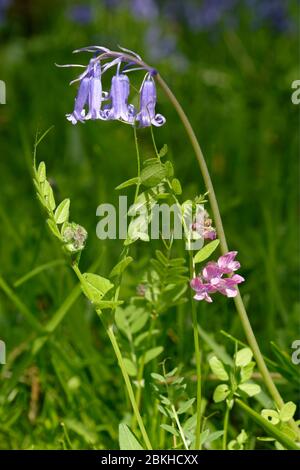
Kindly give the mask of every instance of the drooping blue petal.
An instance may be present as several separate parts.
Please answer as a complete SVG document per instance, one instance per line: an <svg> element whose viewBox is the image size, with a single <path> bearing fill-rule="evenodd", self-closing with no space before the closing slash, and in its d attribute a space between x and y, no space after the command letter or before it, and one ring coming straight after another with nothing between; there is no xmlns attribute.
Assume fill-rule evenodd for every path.
<svg viewBox="0 0 300 470"><path fill-rule="evenodd" d="M85 120L92 119L101 119L100 113L102 98L102 94L101 71L101 67L99 62L95 62L92 71L90 79L89 90L89 110L86 116Z"/></svg>
<svg viewBox="0 0 300 470"><path fill-rule="evenodd" d="M103 110L102 115L103 118L109 120L121 120L125 122L130 124L134 122L135 110L134 105L128 105L128 99L130 91L130 84L129 79L126 75L122 74L118 75L117 73L112 79L110 94L111 106L110 106Z"/></svg>
<svg viewBox="0 0 300 470"><path fill-rule="evenodd" d="M85 105L87 104L89 95L90 83L90 78L87 74L81 81L79 87L77 96L75 100L75 104L73 113L69 114L66 115L67 119L74 125L79 121L83 122L85 117Z"/></svg>
<svg viewBox="0 0 300 470"><path fill-rule="evenodd" d="M150 74L148 73L145 78L141 87L140 94L140 108L139 112L136 117L140 127L148 127L152 125L159 127L163 125L166 121L165 117L160 114L155 114L155 110L157 97L156 92L156 86L154 80Z"/></svg>

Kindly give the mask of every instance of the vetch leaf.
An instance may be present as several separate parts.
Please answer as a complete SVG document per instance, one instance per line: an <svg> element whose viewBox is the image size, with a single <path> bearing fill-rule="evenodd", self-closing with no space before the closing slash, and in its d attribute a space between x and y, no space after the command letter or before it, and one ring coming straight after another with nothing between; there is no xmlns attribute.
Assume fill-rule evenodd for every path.
<svg viewBox="0 0 300 470"><path fill-rule="evenodd" d="M55 209L56 205L52 188L48 181L46 180L42 183L41 188L42 186L42 192L45 199L49 208L53 211Z"/></svg>
<svg viewBox="0 0 300 470"><path fill-rule="evenodd" d="M165 376L160 375L162 374L155 373L151 373L151 377L155 380L156 380L162 383L166 383L166 381L164 377Z"/></svg>
<svg viewBox="0 0 300 470"><path fill-rule="evenodd" d="M177 414L182 414L189 410L195 401L195 398L192 398L181 405L177 412Z"/></svg>
<svg viewBox="0 0 300 470"><path fill-rule="evenodd" d="M296 404L291 401L284 404L279 413L280 420L283 422L288 422L294 415L296 411Z"/></svg>
<svg viewBox="0 0 300 470"><path fill-rule="evenodd" d="M171 426L166 424L161 424L160 427L170 433L175 436L179 436L179 434L177 430Z"/></svg>
<svg viewBox="0 0 300 470"><path fill-rule="evenodd" d="M134 177L122 183L115 188L116 190L120 190L130 186L138 184L140 181L141 180L137 177Z"/></svg>
<svg viewBox="0 0 300 470"><path fill-rule="evenodd" d="M161 158L162 158L166 155L168 151L168 147L167 144L164 144L162 148L159 152L160 159Z"/></svg>
<svg viewBox="0 0 300 470"><path fill-rule="evenodd" d="M244 392L249 396L251 397L261 392L261 388L259 385L250 383L243 383L238 386L238 388Z"/></svg>
<svg viewBox="0 0 300 470"><path fill-rule="evenodd" d="M113 284L107 279L96 274L90 273L83 273L83 277L86 283L82 284L82 288L85 294L89 299L92 303L96 304L101 301L103 297L109 290L113 288Z"/></svg>
<svg viewBox="0 0 300 470"><path fill-rule="evenodd" d="M133 258L129 256L123 259L115 266L114 267L111 272L110 275L111 278L116 277L123 273L124 271L127 267L133 260Z"/></svg>
<svg viewBox="0 0 300 470"><path fill-rule="evenodd" d="M130 329L132 334L134 334L138 332L144 327L148 320L149 316L148 312L144 312L131 324L131 328Z"/></svg>
<svg viewBox="0 0 300 470"><path fill-rule="evenodd" d="M169 161L168 161L165 163L166 175L168 178L172 178L174 174L174 169L173 164Z"/></svg>
<svg viewBox="0 0 300 470"><path fill-rule="evenodd" d="M173 190L176 195L181 195L182 193L182 189L180 181L176 178L174 178L171 183L172 187Z"/></svg>
<svg viewBox="0 0 300 470"><path fill-rule="evenodd" d="M259 414L245 403L239 399L235 399L235 403L249 415L253 420L264 428L270 436L276 438L283 446L289 450L299 450L298 445L276 426L273 425L265 419Z"/></svg>
<svg viewBox="0 0 300 470"><path fill-rule="evenodd" d="M237 442L241 445L242 445L248 440L248 436L244 429L242 429L240 433L237 437Z"/></svg>
<svg viewBox="0 0 300 470"><path fill-rule="evenodd" d="M124 333L128 338L129 335L129 324L126 317L125 310L121 308L117 308L115 314L115 321L118 329Z"/></svg>
<svg viewBox="0 0 300 470"><path fill-rule="evenodd" d="M230 392L229 388L227 384L221 384L216 387L216 388L213 395L213 400L217 403L224 401L226 399Z"/></svg>
<svg viewBox="0 0 300 470"><path fill-rule="evenodd" d="M261 411L261 413L262 417L272 424L275 425L279 423L280 421L279 415L277 411L270 409L265 409Z"/></svg>
<svg viewBox="0 0 300 470"><path fill-rule="evenodd" d="M55 220L57 224L61 224L68 221L69 217L70 199L66 199L62 201L56 209L54 216Z"/></svg>
<svg viewBox="0 0 300 470"><path fill-rule="evenodd" d="M202 432L201 431L200 437L200 441L201 445L202 445L207 442L208 436L209 438L209 433L210 433L209 429L207 429Z"/></svg>
<svg viewBox="0 0 300 470"><path fill-rule="evenodd" d="M119 426L119 442L120 450L143 450L142 446L140 444L136 438L126 424L122 423Z"/></svg>
<svg viewBox="0 0 300 470"><path fill-rule="evenodd" d="M146 364L155 358L163 352L163 348L162 346L159 346L155 347L146 351L144 359L144 364Z"/></svg>
<svg viewBox="0 0 300 470"><path fill-rule="evenodd" d="M241 367L240 375L241 377L241 383L243 383L249 380L252 376L253 371L255 364L255 362L251 361L253 362L249 362L246 366Z"/></svg>
<svg viewBox="0 0 300 470"><path fill-rule="evenodd" d="M220 242L218 239L217 239L210 242L198 251L197 253L194 257L194 263L196 264L204 261L211 256L211 254L215 251L218 246Z"/></svg>
<svg viewBox="0 0 300 470"><path fill-rule="evenodd" d="M60 234L59 230L56 225L52 219L47 219L47 224L50 230L54 236L61 240L62 240L61 234Z"/></svg>
<svg viewBox="0 0 300 470"><path fill-rule="evenodd" d="M106 300L101 300L97 302L97 307L100 309L114 309L119 306L123 304L124 302L124 301Z"/></svg>
<svg viewBox="0 0 300 470"><path fill-rule="evenodd" d="M246 347L238 351L235 356L235 363L237 367L243 367L249 364L253 356L251 349Z"/></svg>
<svg viewBox="0 0 300 470"><path fill-rule="evenodd" d="M137 374L137 370L136 366L130 359L126 358L124 358L123 361L128 374L131 376L135 377Z"/></svg>
<svg viewBox="0 0 300 470"><path fill-rule="evenodd" d="M213 373L221 380L223 380L227 381L229 378L228 374L225 369L223 363L215 356L214 356L209 359L209 364L211 368Z"/></svg>
<svg viewBox="0 0 300 470"><path fill-rule="evenodd" d="M41 161L38 167L37 174L37 178L39 182L39 183L43 183L46 179L46 167L45 162Z"/></svg>
<svg viewBox="0 0 300 470"><path fill-rule="evenodd" d="M166 166L160 163L156 163L156 164L149 166L148 166L142 170L141 175L141 182L144 186L149 187L155 186L159 183L165 178L167 174L167 171Z"/></svg>
<svg viewBox="0 0 300 470"><path fill-rule="evenodd" d="M222 431L216 431L211 433L207 438L205 442L206 442L206 444L214 441L220 438L224 433L223 429Z"/></svg>

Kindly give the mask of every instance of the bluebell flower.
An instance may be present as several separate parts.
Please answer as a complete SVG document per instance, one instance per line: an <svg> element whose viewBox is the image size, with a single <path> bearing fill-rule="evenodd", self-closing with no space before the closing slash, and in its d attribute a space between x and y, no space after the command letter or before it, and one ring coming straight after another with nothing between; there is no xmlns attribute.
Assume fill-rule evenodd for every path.
<svg viewBox="0 0 300 470"><path fill-rule="evenodd" d="M128 76L124 74L117 73L112 79L110 92L109 97L111 101L111 105L107 106L102 112L102 118L108 120L120 120L126 123L133 124L135 117L135 110L134 106L128 103L128 99L130 91L130 84Z"/></svg>
<svg viewBox="0 0 300 470"><path fill-rule="evenodd" d="M153 125L158 127L163 125L166 121L165 117L160 114L155 114L155 110L157 98L156 91L156 86L153 78L150 73L147 73L142 84L140 91L140 108L139 112L136 117L136 121L139 122L139 127L147 127Z"/></svg>
<svg viewBox="0 0 300 470"><path fill-rule="evenodd" d="M157 97L154 76L157 72L143 62L140 56L134 52L119 46L122 52L115 52L103 47L97 46L88 46L73 52L89 52L99 55L91 59L87 67L79 64L59 65L62 67L84 67L85 71L76 79L70 83L80 82L73 112L66 115L68 120L73 124L91 119L116 120L133 125L137 122L140 127L157 126L162 126L167 120L160 114L156 114L155 110ZM128 103L130 91L130 82L127 74L140 70L147 71L140 89L140 104L138 112L133 105ZM101 79L103 74L109 69L116 66L117 70L111 81L111 87L109 93L103 91ZM102 101L109 100L108 104L102 107Z"/></svg>
<svg viewBox="0 0 300 470"><path fill-rule="evenodd" d="M75 125L78 121L82 122L89 119L101 119L100 109L102 101L106 98L107 94L102 92L101 75L101 66L99 62L92 58L84 73L77 79L74 81L80 81L80 83L76 99L73 113L66 115L67 119ZM86 115L86 108L88 105L88 112Z"/></svg>

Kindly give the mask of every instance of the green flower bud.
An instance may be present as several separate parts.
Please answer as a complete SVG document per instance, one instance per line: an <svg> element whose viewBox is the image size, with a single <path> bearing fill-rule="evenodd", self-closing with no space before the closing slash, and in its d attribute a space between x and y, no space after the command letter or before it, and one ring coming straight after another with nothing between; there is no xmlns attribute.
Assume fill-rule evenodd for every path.
<svg viewBox="0 0 300 470"><path fill-rule="evenodd" d="M72 253L78 252L84 249L86 240L88 235L87 231L81 226L73 222L71 223L68 222L63 225L62 230L62 237L65 244L66 250Z"/></svg>

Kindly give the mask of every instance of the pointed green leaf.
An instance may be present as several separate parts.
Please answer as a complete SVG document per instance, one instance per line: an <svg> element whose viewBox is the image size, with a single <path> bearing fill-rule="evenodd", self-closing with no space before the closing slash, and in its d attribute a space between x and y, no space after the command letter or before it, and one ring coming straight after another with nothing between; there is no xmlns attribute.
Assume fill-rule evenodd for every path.
<svg viewBox="0 0 300 470"><path fill-rule="evenodd" d="M116 277L123 273L124 271L127 267L133 260L133 258L129 256L123 259L115 266L114 267L111 272L110 275L111 278Z"/></svg>
<svg viewBox="0 0 300 470"><path fill-rule="evenodd" d="M218 246L220 242L218 239L217 239L210 242L198 251L197 253L194 257L194 263L196 264L204 261L211 256L211 254L215 251Z"/></svg>
<svg viewBox="0 0 300 470"><path fill-rule="evenodd" d="M195 401L195 398L192 398L181 405L177 412L177 414L182 414L189 410L192 406Z"/></svg>
<svg viewBox="0 0 300 470"><path fill-rule="evenodd" d="M39 182L39 183L43 183L46 179L46 169L45 162L41 161L38 167L37 174L37 178Z"/></svg>
<svg viewBox="0 0 300 470"><path fill-rule="evenodd" d="M209 443L214 441L220 438L224 433L223 429L222 431L216 431L211 433L206 440L206 443Z"/></svg>
<svg viewBox="0 0 300 470"><path fill-rule="evenodd" d="M149 166L148 166L142 170L141 175L141 182L144 186L149 187L155 186L163 180L167 175L167 171L166 166L160 163L156 163L156 164Z"/></svg>
<svg viewBox="0 0 300 470"><path fill-rule="evenodd" d="M119 426L119 442L120 450L143 450L142 446L140 444L136 438L126 424L122 423Z"/></svg>
<svg viewBox="0 0 300 470"><path fill-rule="evenodd" d="M159 152L159 156L162 158L166 155L168 151L168 147L167 144L166 145L165 143Z"/></svg>
<svg viewBox="0 0 300 470"><path fill-rule="evenodd" d="M47 224L50 230L54 236L61 240L62 240L62 238L58 228L54 221L51 219L47 219Z"/></svg>
<svg viewBox="0 0 300 470"><path fill-rule="evenodd" d="M154 380L158 380L157 381L162 383L166 383L166 381L164 377L165 376L160 375L162 374L155 373L151 373L151 376Z"/></svg>
<svg viewBox="0 0 300 470"><path fill-rule="evenodd" d="M144 364L146 364L155 358L163 352L163 348L162 346L158 346L148 350L145 354L144 359Z"/></svg>
<svg viewBox="0 0 300 470"><path fill-rule="evenodd" d="M137 177L134 177L122 183L115 188L116 190L120 190L130 186L138 184L140 181L141 180Z"/></svg>
<svg viewBox="0 0 300 470"><path fill-rule="evenodd" d="M161 428L175 436L179 436L179 434L177 430L171 426L166 424L161 424L160 426Z"/></svg>
<svg viewBox="0 0 300 470"><path fill-rule="evenodd" d="M85 281L82 285L82 288L85 294L89 299L92 303L96 304L101 301L103 297L109 290L113 288L113 284L107 279L96 274L90 273L83 273L83 277Z"/></svg>
<svg viewBox="0 0 300 470"><path fill-rule="evenodd" d="M55 220L57 224L61 224L68 221L69 217L70 199L66 199L62 201L56 209L54 216Z"/></svg>
<svg viewBox="0 0 300 470"><path fill-rule="evenodd" d="M132 322L130 329L132 334L136 334L138 332L144 327L147 322L149 317L149 313L148 312L144 312L140 314L136 320Z"/></svg>

